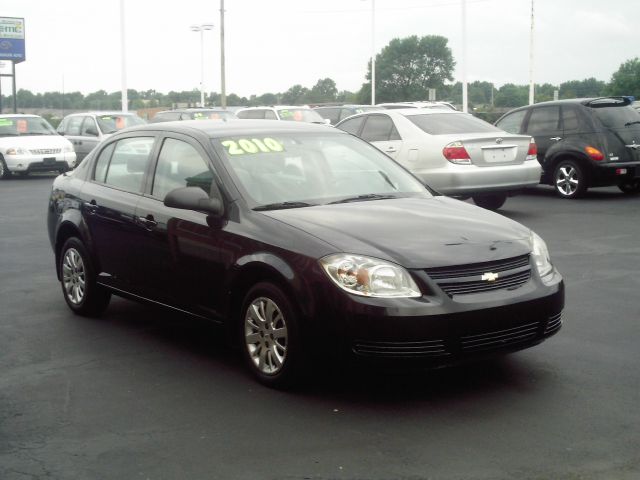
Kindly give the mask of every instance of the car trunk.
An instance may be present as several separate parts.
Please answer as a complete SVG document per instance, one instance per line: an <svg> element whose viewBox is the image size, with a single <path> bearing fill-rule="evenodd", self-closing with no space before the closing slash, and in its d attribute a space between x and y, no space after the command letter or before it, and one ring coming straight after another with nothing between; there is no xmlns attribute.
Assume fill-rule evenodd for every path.
<svg viewBox="0 0 640 480"><path fill-rule="evenodd" d="M604 139L605 157L611 161L620 162L631 162L640 161L640 113L631 107L623 104L617 105L607 104L607 106L600 106L596 104L590 106L594 116L598 120L597 124L602 127L600 131Z"/></svg>
<svg viewBox="0 0 640 480"><path fill-rule="evenodd" d="M447 143L452 142L458 142L462 143L470 158L473 164L480 167L500 166L521 164L525 161L529 147L531 137L527 136L520 136L509 134L482 133L478 134L460 134L447 136Z"/></svg>

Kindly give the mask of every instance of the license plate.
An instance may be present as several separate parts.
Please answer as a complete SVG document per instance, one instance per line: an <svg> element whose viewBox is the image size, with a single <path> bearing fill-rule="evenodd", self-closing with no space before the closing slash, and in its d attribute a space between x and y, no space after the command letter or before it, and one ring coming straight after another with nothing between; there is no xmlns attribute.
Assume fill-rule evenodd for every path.
<svg viewBox="0 0 640 480"><path fill-rule="evenodd" d="M43 159L43 162L45 165L54 164L56 163L56 158L54 157L48 157Z"/></svg>
<svg viewBox="0 0 640 480"><path fill-rule="evenodd" d="M507 149L492 149L484 152L485 161L490 163L505 162L510 160L507 155Z"/></svg>

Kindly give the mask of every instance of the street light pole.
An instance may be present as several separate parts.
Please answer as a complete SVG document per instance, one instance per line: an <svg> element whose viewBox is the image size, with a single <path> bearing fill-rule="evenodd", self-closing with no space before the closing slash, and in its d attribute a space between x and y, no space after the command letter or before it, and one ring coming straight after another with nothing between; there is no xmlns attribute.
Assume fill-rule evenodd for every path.
<svg viewBox="0 0 640 480"><path fill-rule="evenodd" d="M224 6L224 0L220 0L220 27L221 69L221 107L226 110L226 95L225 62L225 43L224 20L225 11Z"/></svg>
<svg viewBox="0 0 640 480"><path fill-rule="evenodd" d="M372 33L371 46L371 105L375 105L375 84L376 86L375 75L376 71L375 64L375 0L371 0L372 3L371 8L371 29Z"/></svg>
<svg viewBox="0 0 640 480"><path fill-rule="evenodd" d="M124 0L120 0L120 13L121 47L121 109L124 113L128 111L128 96L127 83L126 60L126 47L125 24L125 13Z"/></svg>
<svg viewBox="0 0 640 480"><path fill-rule="evenodd" d="M534 0L531 0L531 10L530 43L530 50L529 73L529 103L530 105L534 104L534 45Z"/></svg>
<svg viewBox="0 0 640 480"><path fill-rule="evenodd" d="M200 107L204 107L204 59L204 39L203 34L204 30L213 30L213 24L201 24L199 25L193 25L190 27L192 31L200 33L200 64L201 68L200 85Z"/></svg>

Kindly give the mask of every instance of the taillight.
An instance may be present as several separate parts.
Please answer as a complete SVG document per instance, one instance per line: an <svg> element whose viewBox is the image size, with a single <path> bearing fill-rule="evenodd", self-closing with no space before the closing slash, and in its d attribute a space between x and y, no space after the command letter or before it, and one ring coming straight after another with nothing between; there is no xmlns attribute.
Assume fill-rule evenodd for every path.
<svg viewBox="0 0 640 480"><path fill-rule="evenodd" d="M466 165L471 164L471 160L468 153L461 142L453 142L446 145L443 149L443 154L446 159L452 163L457 164L462 164Z"/></svg>
<svg viewBox="0 0 640 480"><path fill-rule="evenodd" d="M535 138L531 138L527 154L527 156L526 160L537 160L537 146L534 139Z"/></svg>
<svg viewBox="0 0 640 480"><path fill-rule="evenodd" d="M595 148L590 146L586 146L584 150L590 158L596 161L600 161L604 159L604 155L602 152Z"/></svg>

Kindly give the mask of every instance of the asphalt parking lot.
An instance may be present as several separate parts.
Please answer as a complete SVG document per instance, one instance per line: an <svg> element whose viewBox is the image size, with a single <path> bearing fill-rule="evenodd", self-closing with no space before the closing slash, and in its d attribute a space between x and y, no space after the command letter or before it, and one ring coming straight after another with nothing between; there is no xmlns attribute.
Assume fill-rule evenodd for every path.
<svg viewBox="0 0 640 480"><path fill-rule="evenodd" d="M563 330L537 347L496 360L430 372L392 373L352 370L324 375L303 390L289 393L270 390L252 380L214 327L182 316L115 298L102 319L74 317L64 302L57 281L45 225L46 204L53 175L0 181L0 479L448 479L640 479L640 276L640 197L623 196L616 188L592 189L583 200L558 200L550 189L542 187L508 200L501 213L536 230L548 243L554 262L565 278L567 293Z"/></svg>

